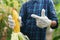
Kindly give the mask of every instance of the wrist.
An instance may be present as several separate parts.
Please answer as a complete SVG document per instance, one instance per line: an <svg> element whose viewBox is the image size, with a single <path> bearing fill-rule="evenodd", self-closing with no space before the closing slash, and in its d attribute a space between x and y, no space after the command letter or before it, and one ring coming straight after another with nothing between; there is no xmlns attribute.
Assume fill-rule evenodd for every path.
<svg viewBox="0 0 60 40"><path fill-rule="evenodd" d="M57 22L56 24L56 21L51 21L51 25L52 27L56 26Z"/></svg>

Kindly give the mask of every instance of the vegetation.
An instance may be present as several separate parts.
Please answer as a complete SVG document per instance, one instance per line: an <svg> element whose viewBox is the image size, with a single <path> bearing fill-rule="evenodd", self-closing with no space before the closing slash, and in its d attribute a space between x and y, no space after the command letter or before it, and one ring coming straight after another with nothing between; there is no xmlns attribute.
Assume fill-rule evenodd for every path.
<svg viewBox="0 0 60 40"><path fill-rule="evenodd" d="M11 9L13 8L17 10L16 11L19 13L21 7L23 3L27 1L28 0L0 0L0 40L4 40L2 39L6 40L10 40L11 36L10 36L12 31L8 26L8 19L7 18L10 13L11 13ZM60 0L54 0L55 7L58 19L59 25L59 27L56 29L55 30L53 34L53 40L59 40L60 38L60 31L59 33L60 30ZM5 38L4 39L4 37L5 37Z"/></svg>
<svg viewBox="0 0 60 40"><path fill-rule="evenodd" d="M0 0L0 40L10 40L11 36L12 28L11 30L8 26L8 19L7 19L9 14L11 14L11 9L14 9L12 8L16 9L16 10L19 14L20 9L22 5L26 0Z"/></svg>
<svg viewBox="0 0 60 40"><path fill-rule="evenodd" d="M58 0L54 0L55 6L56 11L58 19L58 28L56 29L55 30L53 34L53 40L60 40L60 1Z"/></svg>

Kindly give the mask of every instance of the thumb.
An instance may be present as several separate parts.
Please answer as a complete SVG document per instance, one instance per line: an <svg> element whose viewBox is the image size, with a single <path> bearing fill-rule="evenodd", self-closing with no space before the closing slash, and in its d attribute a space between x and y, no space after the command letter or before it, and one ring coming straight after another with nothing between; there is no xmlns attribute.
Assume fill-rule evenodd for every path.
<svg viewBox="0 0 60 40"><path fill-rule="evenodd" d="M41 13L41 17L45 16L45 9L42 9Z"/></svg>

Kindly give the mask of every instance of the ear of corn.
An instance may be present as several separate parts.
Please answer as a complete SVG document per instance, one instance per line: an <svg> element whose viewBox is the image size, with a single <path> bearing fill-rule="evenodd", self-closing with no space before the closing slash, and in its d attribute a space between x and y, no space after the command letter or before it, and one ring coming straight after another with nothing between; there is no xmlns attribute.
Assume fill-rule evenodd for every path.
<svg viewBox="0 0 60 40"><path fill-rule="evenodd" d="M17 12L15 11L17 10L12 9L12 17L15 23L15 25L13 31L13 32L18 33L16 32L20 32L20 24L18 18L19 16Z"/></svg>
<svg viewBox="0 0 60 40"><path fill-rule="evenodd" d="M17 12L19 12L19 11L23 3L25 3L27 0L2 0L0 1L0 20L5 18L5 15L3 15L4 16L4 18L3 18L1 13L7 14L7 16L10 15L10 13L12 14L13 19L15 21L15 25L13 30L14 33L11 34L11 32L12 30L11 29L6 30L8 31L7 35L9 35L7 36L7 40L10 40L10 34L11 34L11 40L19 40L20 39L20 40L25 40L24 37L21 37L21 34L20 33L18 34L18 32L20 32L20 24L18 20L18 17L19 16ZM2 20L2 23L1 23L2 25L0 27L2 26L2 29L3 29L3 26L5 25L5 23L3 23L4 21ZM15 8L16 10L12 9L12 8ZM16 11L17 10L17 12ZM11 9L12 9L12 10ZM12 12L12 13L11 13ZM8 18L7 18L8 19ZM1 33L0 33L1 34ZM20 35L20 36L19 35ZM1 38L0 39L1 39Z"/></svg>

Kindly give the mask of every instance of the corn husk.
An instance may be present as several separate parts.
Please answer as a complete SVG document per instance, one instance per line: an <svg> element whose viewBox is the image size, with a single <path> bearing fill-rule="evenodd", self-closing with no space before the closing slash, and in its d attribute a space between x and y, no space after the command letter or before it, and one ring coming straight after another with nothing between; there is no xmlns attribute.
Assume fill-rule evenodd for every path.
<svg viewBox="0 0 60 40"><path fill-rule="evenodd" d="M29 40L29 39L25 34L24 36L21 32L15 33L13 32L11 35L11 40Z"/></svg>

